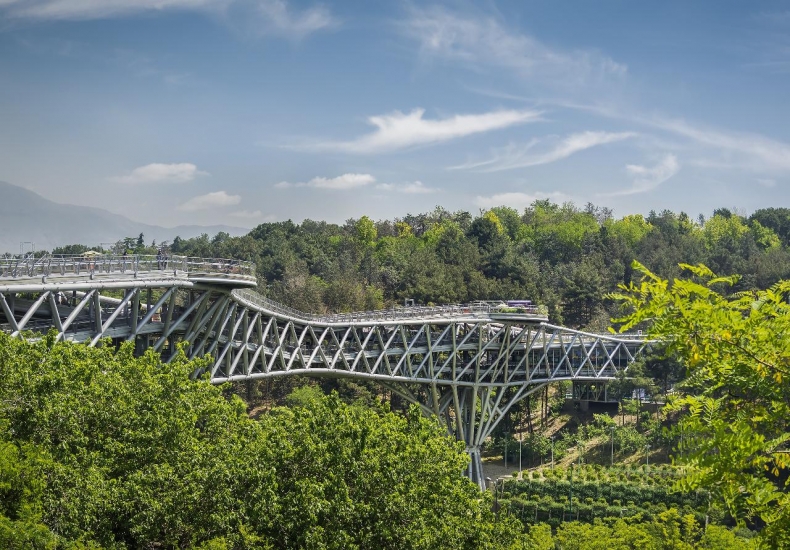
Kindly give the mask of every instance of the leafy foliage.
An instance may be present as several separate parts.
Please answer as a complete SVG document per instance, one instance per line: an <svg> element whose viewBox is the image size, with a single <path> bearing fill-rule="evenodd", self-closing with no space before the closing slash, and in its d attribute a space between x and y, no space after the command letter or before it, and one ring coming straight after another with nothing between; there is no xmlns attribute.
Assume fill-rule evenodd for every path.
<svg viewBox="0 0 790 550"><path fill-rule="evenodd" d="M682 458L691 467L681 486L710 488L725 501L733 515L741 521L765 523L762 536L773 547L790 545L790 494L788 490L790 455L788 451L790 409L790 342L784 337L790 329L790 282L780 282L765 291L740 292L727 296L719 292L739 283L738 276L717 276L705 266L681 265L691 277L670 282L655 275L638 263L633 268L644 276L642 282L624 287L618 298L631 312L619 320L624 330L650 321L649 336L665 341L669 352L682 360L689 370L689 377L683 386L684 392L672 402L670 409L686 412L679 427L683 435Z"/></svg>
<svg viewBox="0 0 790 550"><path fill-rule="evenodd" d="M618 283L630 283L634 258L666 277L678 275L678 262L704 262L725 273L744 273L739 289L765 287L790 274L790 255L778 230L784 232L783 218L765 210L756 212L749 220L722 210L703 223L695 223L684 213L663 212L612 219L610 210L589 205L581 209L569 203L558 205L545 200L537 201L520 212L507 206L495 207L475 217L464 211L450 212L440 207L431 212L375 222L366 216L339 225L307 220L298 225L290 221L261 224L243 238L219 234L213 238L175 239L170 248L173 254L240 258L257 262L259 280L270 296L298 308L317 312L372 308L400 304L407 298L424 304L496 299L527 299L546 305L552 322L604 331L613 310L606 294L616 289Z"/></svg>
<svg viewBox="0 0 790 550"><path fill-rule="evenodd" d="M305 390L293 396L290 408L278 408L256 421L249 418L242 400L204 380L191 381L189 375L203 365L178 356L168 365L151 353L135 359L131 346L92 348L69 343L54 344L51 338L29 344L0 334L0 540L8 548L69 546L116 548L160 547L165 548L520 548L521 526L513 517L494 521L489 497L460 475L467 458L457 443L449 439L440 425L413 410L406 416L342 403L336 396L325 397Z"/></svg>

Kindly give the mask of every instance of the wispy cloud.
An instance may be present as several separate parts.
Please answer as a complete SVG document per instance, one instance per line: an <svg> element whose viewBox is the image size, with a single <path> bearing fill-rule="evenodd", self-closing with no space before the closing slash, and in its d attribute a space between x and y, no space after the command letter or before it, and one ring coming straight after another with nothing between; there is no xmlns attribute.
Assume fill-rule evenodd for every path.
<svg viewBox="0 0 790 550"><path fill-rule="evenodd" d="M376 183L375 187L377 190L409 194L424 194L436 192L438 189L425 186L421 181L417 181L404 183L377 183L375 177L370 174L347 173L333 178L321 177L316 177L306 182L294 182L282 181L272 186L278 189L285 189L299 187L307 187L330 190L346 190L359 188Z"/></svg>
<svg viewBox="0 0 790 550"><path fill-rule="evenodd" d="M554 202L560 203L572 200L572 197L562 192L553 192L547 193L538 191L533 193L513 192L500 193L488 196L478 196L474 199L474 203L481 208L492 208L498 206L507 206L518 209L524 208L539 200L549 199Z"/></svg>
<svg viewBox="0 0 790 550"><path fill-rule="evenodd" d="M243 210L230 213L230 216L243 219L258 218L262 217L262 212L259 210L252 211L246 210Z"/></svg>
<svg viewBox="0 0 790 550"><path fill-rule="evenodd" d="M208 172L202 171L197 169L196 165L189 163L175 163L171 164L154 163L136 168L126 175L110 178L113 182L128 184L165 183L184 183L192 181L197 177L202 176L209 176Z"/></svg>
<svg viewBox="0 0 790 550"><path fill-rule="evenodd" d="M652 167L648 167L641 165L627 165L625 169L628 174L633 178L632 186L626 189L605 194L602 196L623 196L644 193L654 189L672 177L680 170L680 166L675 155L671 154L667 154L658 164Z"/></svg>
<svg viewBox="0 0 790 550"><path fill-rule="evenodd" d="M760 134L732 131L706 126L681 119L654 114L650 115L630 112L610 106L582 104L566 101L545 100L541 103L582 111L609 118L621 120L664 131L673 135L685 138L693 143L709 148L723 158L717 160L709 159L697 161L698 165L710 167L734 168L758 172L790 172L790 144L770 138Z"/></svg>
<svg viewBox="0 0 790 550"><path fill-rule="evenodd" d="M407 114L399 111L386 115L370 116L367 121L377 130L351 141L334 141L311 144L301 147L306 149L338 151L359 154L368 154L389 152L422 145L434 144L475 134L506 128L510 126L541 120L539 111L502 110L479 114L457 114L447 118L437 119L425 119L425 109L415 109Z"/></svg>
<svg viewBox="0 0 790 550"><path fill-rule="evenodd" d="M535 152L536 147L544 140L534 139L523 145L512 144L496 150L491 158L481 161L475 161L456 166L449 167L449 169L474 169L486 172L490 172L535 166L555 162L566 158L578 152L597 146L620 141L637 136L632 132L615 133L587 131L570 135L557 142L552 148L541 152Z"/></svg>
<svg viewBox="0 0 790 550"><path fill-rule="evenodd" d="M91 20L123 17L143 12L184 11L199 11L220 15L226 14L235 4L243 4L242 0L0 0L0 7L9 17L45 20ZM327 8L319 5L299 11L293 10L285 0L260 0L254 4L254 13L258 15L256 24L266 32L280 34L295 38L300 38L315 31L334 25L336 21Z"/></svg>
<svg viewBox="0 0 790 550"><path fill-rule="evenodd" d="M271 30L287 35L293 38L301 38L316 31L337 25L337 21L325 6L315 6L297 13L290 9L287 3L283 0L264 0L259 3L259 9L268 23Z"/></svg>
<svg viewBox="0 0 790 550"><path fill-rule="evenodd" d="M276 216L272 214L264 215L262 214L261 210L256 210L252 211L248 210L242 210L240 211L236 211L229 214L231 217L246 221L268 222L276 220Z"/></svg>
<svg viewBox="0 0 790 550"><path fill-rule="evenodd" d="M409 183L397 184L381 183L376 185L376 189L403 193L408 194L426 194L438 191L438 189L425 186L421 181L416 181Z"/></svg>
<svg viewBox="0 0 790 550"><path fill-rule="evenodd" d="M189 212L227 206L238 205L241 201L241 195L230 195L225 191L217 191L194 197L179 206L179 210Z"/></svg>
<svg viewBox="0 0 790 550"><path fill-rule="evenodd" d="M221 8L229 3L225 0L34 0L16 1L12 0L4 6L0 2L0 7L5 7L10 15L14 17L42 19L59 19L82 20L111 18L124 16L146 11L187 10Z"/></svg>
<svg viewBox="0 0 790 550"><path fill-rule="evenodd" d="M423 9L416 8L410 11L409 16L400 26L406 36L416 41L423 56L439 58L474 65L478 68L493 66L509 69L521 76L561 85L589 84L624 75L628 67L592 50L563 51L549 47L530 35L512 31L496 18L471 14L460 14L441 7L432 7Z"/></svg>
<svg viewBox="0 0 790 550"><path fill-rule="evenodd" d="M709 146L730 155L735 154L737 158L730 158L729 162L736 164L743 168L761 170L769 170L790 171L790 144L771 139L758 134L731 132L695 126L683 120L657 117L644 118L639 116L638 121L655 127L690 139L698 143Z"/></svg>
<svg viewBox="0 0 790 550"><path fill-rule="evenodd" d="M772 188L776 186L776 180L769 178L759 178L755 181L760 185L767 188Z"/></svg>
<svg viewBox="0 0 790 550"><path fill-rule="evenodd" d="M376 178L369 174L347 173L333 178L321 177L316 177L307 182L301 182L293 183L285 181L280 182L274 185L275 188L284 189L294 187L311 187L320 189L335 190L345 190L364 186L375 182Z"/></svg>

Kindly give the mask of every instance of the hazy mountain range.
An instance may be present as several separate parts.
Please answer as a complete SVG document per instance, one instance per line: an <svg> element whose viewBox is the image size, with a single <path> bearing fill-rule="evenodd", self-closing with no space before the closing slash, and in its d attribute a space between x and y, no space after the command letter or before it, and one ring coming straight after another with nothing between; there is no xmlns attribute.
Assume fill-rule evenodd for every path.
<svg viewBox="0 0 790 550"><path fill-rule="evenodd" d="M221 231L236 236L248 233L249 229L222 225L202 226L188 225L169 228L136 222L124 216L98 208L55 203L27 189L0 181L0 252L20 253L20 242L33 242L36 250L51 250L56 247L71 244L99 245L103 243L114 243L126 237L137 237L142 231L146 243L172 241L174 237L189 238L205 233L212 236ZM29 243L24 250L31 249Z"/></svg>

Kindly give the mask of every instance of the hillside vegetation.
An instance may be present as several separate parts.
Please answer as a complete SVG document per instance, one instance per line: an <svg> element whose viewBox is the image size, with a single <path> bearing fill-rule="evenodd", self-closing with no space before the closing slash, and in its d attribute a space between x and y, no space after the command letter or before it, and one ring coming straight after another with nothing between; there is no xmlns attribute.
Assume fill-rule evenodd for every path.
<svg viewBox="0 0 790 550"><path fill-rule="evenodd" d="M187 376L201 365L181 358L165 366L153 354L134 359L130 348L92 350L66 343L21 343L0 335L0 541L8 547L403 548L780 548L790 546L788 512L790 348L782 336L790 331L790 264L790 209L764 209L746 218L723 208L706 220L668 212L615 219L607 209L537 202L522 212L501 206L475 216L441 210L391 221L350 220L343 226L311 221L262 224L244 237L177 239L168 245L171 253L254 260L261 291L298 309L319 312L392 307L407 299L426 304L493 299L529 299L547 306L551 321L601 332L609 327L647 330L646 336L663 342L608 387L619 408L608 413L585 414L562 411L566 387L545 388L519 403L499 425L486 451L516 460L519 440L528 472L483 494L459 475L467 461L460 444L449 440L441 427L374 385L336 381L318 383L330 396L292 381L239 384L219 389ZM150 250L141 235L122 244L139 252Z"/></svg>
<svg viewBox="0 0 790 550"><path fill-rule="evenodd" d="M366 216L338 225L308 220L298 224L289 221L261 224L244 237L232 238L225 234L189 239L177 239L169 245L172 253L212 257L232 257L256 262L261 291L295 308L313 312L376 309L414 300L417 304L466 302L489 299L528 299L548 306L552 323L605 330L613 311L605 295L633 279L632 262L636 259L656 273L669 279L680 274L678 263L703 263L719 274L739 273L743 276L733 290L764 288L790 275L790 209L765 209L745 218L722 208L709 218L694 220L684 213L663 212L614 218L608 209L587 205L583 210L571 204L559 205L539 200L521 212L503 206L475 215L436 208L434 212L375 222Z"/></svg>

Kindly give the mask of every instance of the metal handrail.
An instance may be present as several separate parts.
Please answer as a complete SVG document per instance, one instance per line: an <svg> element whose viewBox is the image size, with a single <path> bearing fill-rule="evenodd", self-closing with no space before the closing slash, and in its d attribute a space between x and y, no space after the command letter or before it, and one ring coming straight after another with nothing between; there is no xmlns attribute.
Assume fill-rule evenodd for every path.
<svg viewBox="0 0 790 550"><path fill-rule="evenodd" d="M493 302L478 302L470 304L459 304L436 306L416 306L408 307L334 314L321 314L309 313L297 310L265 297L256 292L244 289L235 289L233 292L235 296L252 304L274 313L278 313L294 319L327 323L343 323L354 322L400 320L412 318L430 318L457 317L465 315L487 315L500 313L501 305ZM540 316L540 309L537 305L529 307L520 308L524 314Z"/></svg>
<svg viewBox="0 0 790 550"><path fill-rule="evenodd" d="M205 258L171 255L126 255L112 254L90 255L46 255L36 258L31 255L10 255L0 256L0 279L74 275L115 274L166 272L168 271L192 274L206 274L239 275L251 278L255 278L255 266L253 262L218 258Z"/></svg>

